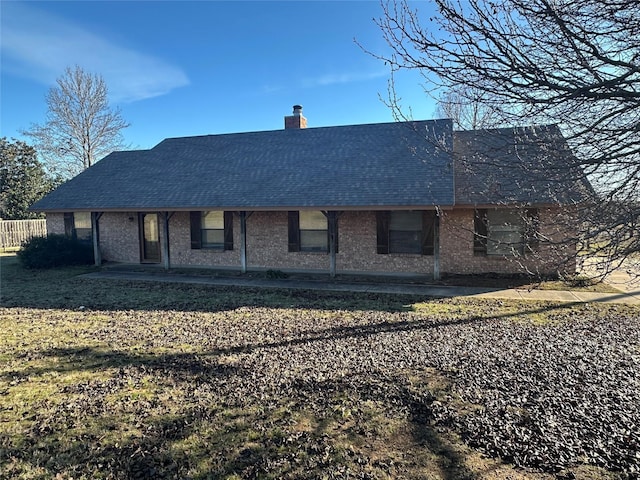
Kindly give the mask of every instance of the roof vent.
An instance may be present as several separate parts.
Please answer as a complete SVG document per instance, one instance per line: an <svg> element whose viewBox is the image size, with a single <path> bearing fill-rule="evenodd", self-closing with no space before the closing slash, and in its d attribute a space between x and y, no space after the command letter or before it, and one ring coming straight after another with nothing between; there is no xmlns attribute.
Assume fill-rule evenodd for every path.
<svg viewBox="0 0 640 480"><path fill-rule="evenodd" d="M299 129L307 127L307 120L302 114L302 105L293 105L293 115L289 116L285 116L285 129Z"/></svg>

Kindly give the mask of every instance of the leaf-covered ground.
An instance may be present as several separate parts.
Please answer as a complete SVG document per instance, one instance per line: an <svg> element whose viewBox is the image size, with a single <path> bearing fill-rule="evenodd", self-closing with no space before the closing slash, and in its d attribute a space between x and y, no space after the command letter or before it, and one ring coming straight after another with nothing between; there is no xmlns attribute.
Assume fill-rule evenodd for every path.
<svg viewBox="0 0 640 480"><path fill-rule="evenodd" d="M471 301L281 292L80 280L73 276L78 270L49 273L23 272L14 264L2 270L2 307L0 311L0 478L178 478L183 479L328 478L372 479L385 478L590 478L637 478L640 473L640 309L622 306L562 305Z"/></svg>

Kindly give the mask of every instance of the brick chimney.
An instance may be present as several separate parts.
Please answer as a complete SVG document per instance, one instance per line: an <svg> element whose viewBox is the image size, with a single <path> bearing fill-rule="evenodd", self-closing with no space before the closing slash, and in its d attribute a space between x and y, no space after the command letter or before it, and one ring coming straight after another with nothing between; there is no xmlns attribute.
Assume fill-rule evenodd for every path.
<svg viewBox="0 0 640 480"><path fill-rule="evenodd" d="M302 105L293 105L293 115L284 117L285 123L285 129L299 129L307 127L307 120L302 114Z"/></svg>

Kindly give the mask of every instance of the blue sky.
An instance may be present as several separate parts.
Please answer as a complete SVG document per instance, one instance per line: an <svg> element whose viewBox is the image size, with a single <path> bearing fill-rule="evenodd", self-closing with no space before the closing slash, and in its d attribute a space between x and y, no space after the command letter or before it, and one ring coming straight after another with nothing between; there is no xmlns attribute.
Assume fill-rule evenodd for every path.
<svg viewBox="0 0 640 480"><path fill-rule="evenodd" d="M382 14L378 1L273 2L155 1L16 2L3 0L1 4L1 33L0 136L22 138L20 130L44 121L46 110L45 95L66 66L79 65L88 71L101 74L108 83L112 105L118 106L131 126L123 132L127 143L136 148L149 148L167 137L282 129L284 116L291 114L293 104L302 104L310 127L394 121L392 114L379 98L387 95L388 68L380 61L363 52L354 39L372 51L383 52L387 49L379 29L372 20ZM396 78L396 86L404 107L411 107L414 119L426 119L435 117L435 104L424 93L417 73L405 73Z"/></svg>

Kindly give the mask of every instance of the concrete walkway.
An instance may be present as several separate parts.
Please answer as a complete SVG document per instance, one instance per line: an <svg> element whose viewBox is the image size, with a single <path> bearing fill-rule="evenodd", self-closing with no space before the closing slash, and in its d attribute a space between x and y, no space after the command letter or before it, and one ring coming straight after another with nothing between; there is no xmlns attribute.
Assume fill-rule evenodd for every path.
<svg viewBox="0 0 640 480"><path fill-rule="evenodd" d="M634 293L640 292L640 262L638 261L633 262L629 261L624 264L621 268L615 270L607 275L604 281L613 287L626 293Z"/></svg>
<svg viewBox="0 0 640 480"><path fill-rule="evenodd" d="M605 274L603 272L604 268L608 270L611 267L605 263L601 266L598 258L588 258L584 260L581 273L589 277L595 277L604 276L604 282L613 287L626 293L632 293L640 291L640 258L635 257L626 259L621 265Z"/></svg>
<svg viewBox="0 0 640 480"><path fill-rule="evenodd" d="M640 305L640 289L621 293L600 293L569 291L541 290L502 289L400 283L352 283L343 281L284 279L268 279L262 278L185 275L181 274L122 271L110 271L106 270L83 275L83 278L194 284L218 286L289 289L390 294L404 294L438 298L461 297L499 299L584 303L592 302Z"/></svg>

